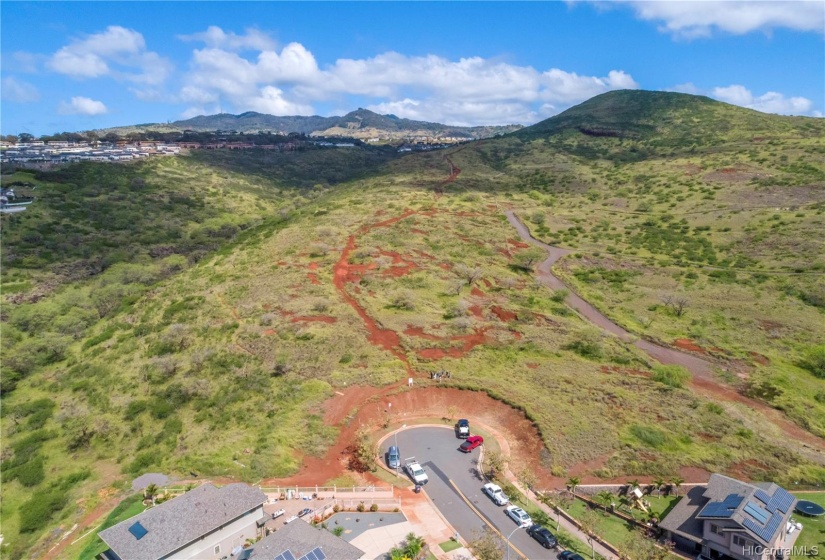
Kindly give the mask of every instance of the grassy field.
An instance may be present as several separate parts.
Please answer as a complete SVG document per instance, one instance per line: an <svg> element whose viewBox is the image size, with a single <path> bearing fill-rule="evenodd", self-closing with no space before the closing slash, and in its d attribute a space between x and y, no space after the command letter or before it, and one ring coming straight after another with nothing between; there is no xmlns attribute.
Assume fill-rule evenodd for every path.
<svg viewBox="0 0 825 560"><path fill-rule="evenodd" d="M16 558L51 545L55 527L68 527L99 501L97 490L123 486L144 471L222 476L249 481L294 474L305 456L323 456L339 432L324 422L322 403L337 390L354 385L387 386L432 370L450 370L445 385L483 391L524 411L542 434L542 468L559 476L587 461L597 476L674 476L684 466L785 482L825 483L825 468L794 452L783 433L743 403L711 402L685 388L669 387L650 378L651 362L633 346L601 333L564 305L564 295L539 286L522 259L528 252L502 214L511 207L530 225L535 236L576 250L556 268L578 291L632 332L671 343L683 337L722 360L731 371L719 377L764 400L815 434L825 427L825 382L801 366L809 349L823 342L821 222L824 196L821 159L824 133L768 116L767 133L690 147L652 139L579 136L509 137L391 160L385 154L338 151L268 155L220 153L152 160L139 166L81 165L46 174L3 176L3 180L36 183L39 200L24 213L4 219L2 469L3 557ZM667 294L689 300L681 316L662 300ZM442 184L450 170L445 154L462 170L455 183ZM332 154L328 173L321 173L320 153Z"/></svg>
<svg viewBox="0 0 825 560"><path fill-rule="evenodd" d="M806 549L810 552L814 547L818 547L820 555L825 547L825 517L812 518L794 514L793 519L803 524L803 529L796 541L795 546L799 549ZM825 507L825 492L818 493L800 493L795 495L798 499L811 501ZM810 557L799 554L790 556L793 558L801 558Z"/></svg>

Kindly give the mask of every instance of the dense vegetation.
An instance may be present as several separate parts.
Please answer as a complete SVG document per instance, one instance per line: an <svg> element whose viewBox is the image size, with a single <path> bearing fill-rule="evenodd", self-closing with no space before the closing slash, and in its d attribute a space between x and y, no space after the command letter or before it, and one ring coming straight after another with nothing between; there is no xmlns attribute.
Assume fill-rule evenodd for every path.
<svg viewBox="0 0 825 560"><path fill-rule="evenodd" d="M636 348L596 329L563 304L566 294L536 285L529 271L543 256L519 244L501 209L514 208L538 238L574 250L554 269L581 294L627 329L646 338L691 344L720 363L719 382L772 405L808 431L825 437L823 242L825 128L819 120L773 117L677 94L617 91L521 133L443 152L403 157L363 148L285 153L207 151L132 165L86 164L40 173L19 172L2 180L30 183L38 200L24 213L3 217L2 509L5 557L16 558L52 543L47 532L98 503L100 488L125 488L133 477L147 471L229 476L251 481L294 473L304 455L323 455L337 431L324 424L320 404L339 387L396 383L413 370L449 369L453 386L486 392L525 411L544 439L543 464L558 477L582 462L598 462L597 476L671 476L684 466L805 484L825 483L825 470L814 452L806 454L758 413L739 402L697 395L683 369L655 365ZM398 340L389 347L373 344L360 312ZM463 171L454 183L442 184L449 171L444 155ZM346 273L343 289L333 283L336 267Z"/></svg>

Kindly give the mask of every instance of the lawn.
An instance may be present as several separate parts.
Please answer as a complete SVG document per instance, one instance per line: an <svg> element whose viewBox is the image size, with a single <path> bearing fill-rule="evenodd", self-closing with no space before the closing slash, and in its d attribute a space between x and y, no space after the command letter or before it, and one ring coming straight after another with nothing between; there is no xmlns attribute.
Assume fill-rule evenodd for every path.
<svg viewBox="0 0 825 560"><path fill-rule="evenodd" d="M102 531L136 515L142 512L146 509L142 502L142 494L135 494L124 499L106 518L103 523L94 533L86 538L89 540L85 547L77 556L78 560L92 560L98 555L108 549L107 545L96 536Z"/></svg>
<svg viewBox="0 0 825 560"><path fill-rule="evenodd" d="M810 552L813 547L818 547L820 556L825 552L825 516L814 518L806 517L796 513L791 517L804 525L803 529L796 541L795 545L797 549L806 548ZM794 495L799 499L814 502L825 507L825 492L817 493L799 493ZM790 558L803 558L811 556L811 554L804 556L801 554L795 554Z"/></svg>

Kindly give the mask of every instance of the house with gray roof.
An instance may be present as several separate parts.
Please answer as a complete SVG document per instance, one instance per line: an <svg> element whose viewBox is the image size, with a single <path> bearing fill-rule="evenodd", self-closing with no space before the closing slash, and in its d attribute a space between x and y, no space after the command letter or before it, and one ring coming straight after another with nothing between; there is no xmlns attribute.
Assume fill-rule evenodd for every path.
<svg viewBox="0 0 825 560"><path fill-rule="evenodd" d="M230 557L233 552L240 552L243 545L258 538L266 518L262 507L268 497L259 489L239 483L218 488L210 484L205 484L98 533L100 538L111 548L101 555L108 560L155 560L176 559L217 560Z"/></svg>
<svg viewBox="0 0 825 560"><path fill-rule="evenodd" d="M773 483L746 483L718 474L712 474L706 488L696 486L689 490L659 525L679 550L693 554L700 553L714 560L780 560L788 557L801 528L790 519L797 499L787 491Z"/></svg>
<svg viewBox="0 0 825 560"><path fill-rule="evenodd" d="M296 520L271 534L237 556L235 560L357 560L364 557L364 552L339 537L324 529L314 527L308 523L301 520Z"/></svg>

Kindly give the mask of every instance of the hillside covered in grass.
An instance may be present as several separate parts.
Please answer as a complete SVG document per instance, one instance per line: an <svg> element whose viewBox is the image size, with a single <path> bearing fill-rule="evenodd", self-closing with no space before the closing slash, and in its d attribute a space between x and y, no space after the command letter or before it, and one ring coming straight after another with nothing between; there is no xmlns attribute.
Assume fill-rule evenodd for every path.
<svg viewBox="0 0 825 560"><path fill-rule="evenodd" d="M816 349L825 343L822 225L825 209L825 130L820 120L770 116L679 94L615 91L514 135L443 151L399 157L345 150L296 153L208 152L132 165L85 164L45 173L2 177L35 185L38 201L22 214L4 218L2 451L4 552L14 559L51 546L55 526L67 526L144 471L250 480L293 475L306 457L325 457L343 427L325 423L324 401L351 386L394 388L414 375L417 387L435 385L426 372L445 369L453 374L443 385L487 393L525 411L539 431L544 449L532 464L545 480L575 471L606 479L714 471L750 478L813 484L825 482L824 460L815 437L825 437L825 381L817 370ZM691 386L690 376L662 368L638 348L596 327L565 304L569 292L537 284L533 269L545 256L520 240L503 213L510 208L528 225L534 237L572 251L553 268L572 288L633 334L693 352L714 362L717 390ZM750 404L766 402L807 437L803 442ZM669 124L694 118L705 136Z"/></svg>

